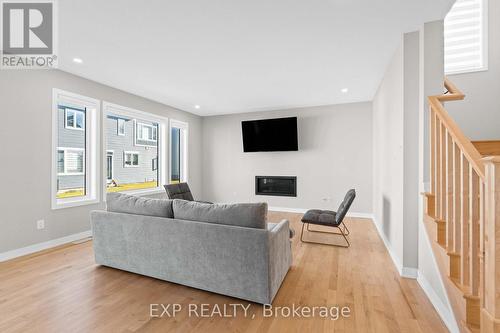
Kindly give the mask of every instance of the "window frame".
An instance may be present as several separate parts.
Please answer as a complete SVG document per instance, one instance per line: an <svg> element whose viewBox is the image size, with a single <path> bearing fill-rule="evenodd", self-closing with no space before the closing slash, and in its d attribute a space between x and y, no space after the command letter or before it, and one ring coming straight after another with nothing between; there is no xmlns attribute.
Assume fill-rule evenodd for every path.
<svg viewBox="0 0 500 333"><path fill-rule="evenodd" d="M64 120L65 128L67 129L74 130L85 131L86 119L85 115L85 111L78 109L70 107L65 107L64 110ZM77 113L79 113L83 114L83 128L80 128L76 126L77 122L76 120L77 118ZM68 111L72 111L74 115L74 119L73 126L69 126L68 123Z"/></svg>
<svg viewBox="0 0 500 333"><path fill-rule="evenodd" d="M156 147L158 144L158 130L154 125L143 122L146 120L144 119L134 119L134 144L135 146L144 147ZM151 129L152 136L156 136L156 139L151 140L142 138L138 138L139 129L138 131L139 126L143 127L147 127ZM157 145L153 145L138 143L138 141L148 142L156 144Z"/></svg>
<svg viewBox="0 0 500 333"><path fill-rule="evenodd" d="M53 210L79 206L92 204L96 204L100 202L100 189L99 185L100 173L100 158L101 154L99 153L100 145L100 100L54 88L52 92L52 139L51 202L51 207ZM81 106L85 106L85 121L83 130L86 131L85 137L84 160L85 190L85 196L66 198L57 198L58 158L60 148L58 143L59 135L59 104L71 106L81 110ZM66 121L66 111L65 113L65 123Z"/></svg>
<svg viewBox="0 0 500 333"><path fill-rule="evenodd" d="M140 152L136 151L124 151L123 154L123 167L126 168L134 168L139 167L140 161L139 163ZM131 164L129 165L126 164L127 159L126 157L127 155L131 155ZM133 156L136 155L137 155L137 165L134 165L133 162Z"/></svg>
<svg viewBox="0 0 500 333"><path fill-rule="evenodd" d="M479 0L482 1L481 31L482 32L481 37L482 59L482 66L478 67L473 67L454 70L446 71L446 57L444 66L445 70L445 75L455 75L488 71L489 67L489 0ZM446 24L443 28L446 29ZM446 56L446 50L445 53Z"/></svg>
<svg viewBox="0 0 500 333"><path fill-rule="evenodd" d="M152 113L141 111L124 106L104 101L103 102L103 118L105 119L110 114L127 117L134 121L141 120L154 122L158 124L157 141L156 149L157 147L158 169L158 186L154 188L150 188L144 189L123 191L123 193L134 195L146 195L151 194L164 193L163 183L165 185L169 174L167 159L168 153L168 139L167 130L169 122L168 118L156 115ZM106 181L106 175L104 175L104 180L102 185L103 201L106 201L107 186ZM106 154L107 144L107 139L105 134L103 137L103 148L104 154ZM103 122L103 129L102 133L106 133L106 122ZM106 160L103 164L103 168L106 168ZM134 142L136 137L135 132L134 133ZM134 123L134 132L136 128Z"/></svg>
<svg viewBox="0 0 500 333"><path fill-rule="evenodd" d="M114 150L106 150L106 167L104 171L106 176L106 180L107 184L111 183L114 177L113 178L114 174ZM108 179L108 167L107 160L111 155L111 179Z"/></svg>
<svg viewBox="0 0 500 333"><path fill-rule="evenodd" d="M188 182L189 176L188 170L189 168L189 157L188 153L189 135L189 123L173 119L171 119L169 125L169 133L168 131L169 139L169 160L168 181L169 185L172 181L172 172L171 168L172 158L172 149L170 140L171 136L172 128L177 128L181 130L181 145L180 154L181 152L180 182Z"/></svg>
<svg viewBox="0 0 500 333"><path fill-rule="evenodd" d="M117 118L117 135L120 136L125 136L125 123L126 123L125 119L121 118ZM121 121L123 125L123 132L120 131L120 125Z"/></svg>

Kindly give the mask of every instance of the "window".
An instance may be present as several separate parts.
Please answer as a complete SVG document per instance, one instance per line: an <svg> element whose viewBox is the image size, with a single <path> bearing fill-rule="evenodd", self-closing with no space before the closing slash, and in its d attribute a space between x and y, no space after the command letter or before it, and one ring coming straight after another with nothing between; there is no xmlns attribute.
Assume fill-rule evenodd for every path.
<svg viewBox="0 0 500 333"><path fill-rule="evenodd" d="M137 122L136 123L136 145L140 145L142 140L143 141L147 143L146 144L152 143L156 143L157 139L157 126L154 124L148 124Z"/></svg>
<svg viewBox="0 0 500 333"><path fill-rule="evenodd" d="M161 186L167 183L167 170L168 165L165 161L167 155L166 151L167 146L163 143L167 141L166 130L168 123L167 119L144 112L105 102L103 104L106 122L105 126L110 130L104 129L105 150L113 152L113 161L109 156L105 166L107 171L107 183L104 189L108 192L124 192L136 194L147 192L163 191ZM116 133L117 119L123 119L126 126L134 130L133 135L128 135L117 140Z"/></svg>
<svg viewBox="0 0 500 333"><path fill-rule="evenodd" d="M65 113L65 128L69 129L82 130L82 132L85 128L85 110L71 108L69 107L64 107Z"/></svg>
<svg viewBox="0 0 500 333"><path fill-rule="evenodd" d="M58 160L57 164L58 171L58 175L84 175L84 163L85 157L83 148L58 148Z"/></svg>
<svg viewBox="0 0 500 333"><path fill-rule="evenodd" d="M487 32L487 0L457 0L445 19L444 29L445 47L445 72L448 74L454 74L486 70L487 68L487 49L488 45Z"/></svg>
<svg viewBox="0 0 500 333"><path fill-rule="evenodd" d="M158 158L153 158L152 161L152 171L156 171L158 168Z"/></svg>
<svg viewBox="0 0 500 333"><path fill-rule="evenodd" d="M170 183L187 182L187 151L188 129L188 124L180 121L171 120L170 125L170 180L169 178Z"/></svg>
<svg viewBox="0 0 500 333"><path fill-rule="evenodd" d="M137 152L131 152L125 151L124 154L124 167L138 167L139 165L139 153Z"/></svg>
<svg viewBox="0 0 500 333"><path fill-rule="evenodd" d="M120 136L125 136L125 120L120 118L118 118L117 121L117 134Z"/></svg>
<svg viewBox="0 0 500 333"><path fill-rule="evenodd" d="M111 183L113 180L113 172L114 160L113 162L114 152L112 151L107 151L106 160L106 177L107 183Z"/></svg>
<svg viewBox="0 0 500 333"><path fill-rule="evenodd" d="M53 147L52 168L52 208L56 209L94 203L99 202L98 187L98 149L99 145L98 126L99 101L94 99L60 90L54 88L53 93L53 138L52 143Z"/></svg>

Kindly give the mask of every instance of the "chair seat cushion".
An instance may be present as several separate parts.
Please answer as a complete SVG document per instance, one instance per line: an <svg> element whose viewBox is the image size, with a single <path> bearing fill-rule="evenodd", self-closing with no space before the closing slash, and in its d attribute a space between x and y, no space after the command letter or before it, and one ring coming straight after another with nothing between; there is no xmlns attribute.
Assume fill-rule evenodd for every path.
<svg viewBox="0 0 500 333"><path fill-rule="evenodd" d="M304 223L316 224L321 225L336 225L336 212L327 210L323 210L313 209L312 210L308 210L304 215L301 220Z"/></svg>

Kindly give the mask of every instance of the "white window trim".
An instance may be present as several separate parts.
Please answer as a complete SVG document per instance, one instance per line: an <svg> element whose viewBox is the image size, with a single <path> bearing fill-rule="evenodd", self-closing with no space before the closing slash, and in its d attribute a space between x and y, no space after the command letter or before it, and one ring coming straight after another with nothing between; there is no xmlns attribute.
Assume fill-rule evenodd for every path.
<svg viewBox="0 0 500 333"><path fill-rule="evenodd" d="M483 63L481 67L450 71L446 71L445 75L455 75L471 73L488 71L489 67L489 0L483 0L482 27L482 34L481 39Z"/></svg>
<svg viewBox="0 0 500 333"><path fill-rule="evenodd" d="M120 136L125 136L125 123L126 123L125 119L119 118L117 118L117 135ZM124 133L120 132L120 121L122 121L124 126L123 127L123 132Z"/></svg>
<svg viewBox="0 0 500 333"><path fill-rule="evenodd" d="M139 125L144 126L150 127L152 130L154 127L154 125L143 122L137 119L134 119L134 144L135 146L144 147L156 147L156 145L140 144L136 141L138 141L137 137L138 131L138 129L137 129ZM158 135L158 131L157 134L157 140L140 139L140 141L147 142L156 143L157 145Z"/></svg>
<svg viewBox="0 0 500 333"><path fill-rule="evenodd" d="M160 193L164 193L164 189L162 184L166 184L169 177L167 160L168 152L168 141L169 131L167 134L168 123L169 125L168 118L137 110L127 107L104 101L103 102L103 116L105 120L109 114L122 115L132 119L145 119L158 123L158 130L157 137L158 141L157 145L158 153L158 169L159 173L158 187L146 189L124 191L124 193L135 195L144 195ZM103 200L105 203L107 190L106 181L104 181L102 186ZM107 140L106 136L104 134L103 141L103 154L106 154ZM103 128L103 133L106 133L106 128ZM106 163L103 163L103 168L106 168ZM106 180L106 175L104 175L104 180ZM135 123L134 125L134 132L135 130ZM135 132L133 134L135 138Z"/></svg>
<svg viewBox="0 0 500 333"><path fill-rule="evenodd" d="M136 168L140 166L139 163L140 165L139 157L140 159L140 152L136 151L124 151L123 154L123 167L126 168ZM128 154L133 155L137 155L138 157L138 164L136 165L130 164L132 165L127 165L126 162L126 155ZM132 160L133 162L133 159Z"/></svg>
<svg viewBox="0 0 500 333"><path fill-rule="evenodd" d="M99 182L100 176L100 156L99 152L100 142L100 101L92 98L68 92L54 88L52 102L52 168L51 205L52 209L59 209L99 203L100 197ZM78 107L83 105L86 109L86 115L85 126L87 131L85 144L87 153L84 170L86 170L85 186L86 190L86 195L81 197L69 198L57 198L57 189L58 165L57 161L58 153L58 127L59 105L61 104Z"/></svg>
<svg viewBox="0 0 500 333"><path fill-rule="evenodd" d="M84 131L85 129L86 119L86 115L84 111L70 108L68 109L72 111L75 113L74 123L73 126L69 126L67 120L67 114L68 110L66 107L64 110L64 120L65 128L68 129L73 130ZM76 113L78 112L83 113L84 117L83 118L84 124L83 122L84 128L80 128L76 127Z"/></svg>
<svg viewBox="0 0 500 333"><path fill-rule="evenodd" d="M181 175L184 175L181 178L181 182L188 182L189 174L188 176L189 162L188 148L189 140L188 142L189 134L189 127L188 123L172 119L171 118L169 126L169 132L168 134L170 139L171 132L172 128L177 128L181 129L181 147L183 148L181 151ZM169 144L169 168L168 179L170 184L172 180L171 177L171 172L170 168L172 161L172 152Z"/></svg>
<svg viewBox="0 0 500 333"><path fill-rule="evenodd" d="M85 149L83 148L62 147L61 147L57 147L57 151L61 151L61 149L64 153L64 157L65 161L64 166L64 172L62 173L57 173L58 176L73 176L84 175L85 173L85 164L84 162L83 168L83 172L68 172L67 169L66 157L67 151L83 151L83 158L85 161Z"/></svg>

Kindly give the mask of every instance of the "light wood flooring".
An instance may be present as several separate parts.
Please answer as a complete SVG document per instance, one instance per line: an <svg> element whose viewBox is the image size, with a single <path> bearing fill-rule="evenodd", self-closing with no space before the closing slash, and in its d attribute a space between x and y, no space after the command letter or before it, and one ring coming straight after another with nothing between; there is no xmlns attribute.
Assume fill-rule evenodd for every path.
<svg viewBox="0 0 500 333"><path fill-rule="evenodd" d="M0 264L0 332L285 332L378 332L439 333L447 330L427 298L415 280L400 278L372 222L365 219L348 219L347 224L351 232L351 248L342 248L300 243L300 214L270 212L269 221L278 221L283 218L289 219L297 234L292 242L293 264L273 303L273 307L310 306L348 306L351 310L350 317L333 320L318 317L312 318L263 318L261 305L251 304L249 312L256 315L244 317L242 310L237 312L237 316L232 318L188 316L188 304L209 304L211 310L217 303L221 308L225 304L249 304L248 302L98 265L94 261L91 242L65 246ZM165 317L155 318L150 316L150 304L169 304L182 303L183 309L173 318ZM324 241L326 236L318 235Z"/></svg>

